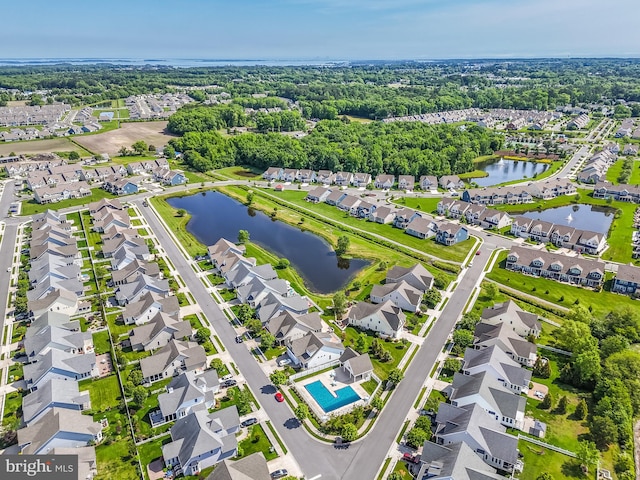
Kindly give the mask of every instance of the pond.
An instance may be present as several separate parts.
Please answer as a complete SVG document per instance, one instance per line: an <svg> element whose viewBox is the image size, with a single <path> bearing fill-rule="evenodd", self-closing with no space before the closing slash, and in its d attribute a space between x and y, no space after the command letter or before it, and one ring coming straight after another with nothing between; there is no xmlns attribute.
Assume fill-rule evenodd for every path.
<svg viewBox="0 0 640 480"><path fill-rule="evenodd" d="M543 172L549 167L549 163L540 163L536 162L508 160L501 158L478 163L475 165L476 169L487 172L489 176L471 179L481 187L490 186L516 180L523 180L527 178L531 178Z"/></svg>
<svg viewBox="0 0 640 480"><path fill-rule="evenodd" d="M239 230L248 230L251 240L279 257L287 258L303 278L307 287L312 291L324 294L333 292L345 287L357 272L367 265L368 261L361 259L339 259L330 245L321 238L307 231L303 231L280 221L275 221L265 214L248 207L218 192L209 191L189 196L169 198L168 203L176 209L184 209L193 216L187 225L187 230L205 245L211 245L222 237L236 242Z"/></svg>
<svg viewBox="0 0 640 480"><path fill-rule="evenodd" d="M608 232L614 217L615 210L611 208L582 204L576 204L567 206L552 208L540 211L533 211L523 214L525 217L549 222L560 225L570 226L579 229L593 231L606 234Z"/></svg>

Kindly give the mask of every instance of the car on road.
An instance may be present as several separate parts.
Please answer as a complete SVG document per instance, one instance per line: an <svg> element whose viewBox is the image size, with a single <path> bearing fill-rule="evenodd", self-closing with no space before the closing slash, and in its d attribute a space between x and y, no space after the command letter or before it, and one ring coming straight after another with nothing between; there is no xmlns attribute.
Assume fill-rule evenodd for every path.
<svg viewBox="0 0 640 480"><path fill-rule="evenodd" d="M284 402L284 397L281 392L277 392L275 395L275 397L276 401L280 403Z"/></svg>
<svg viewBox="0 0 640 480"><path fill-rule="evenodd" d="M420 462L419 456L406 452L405 454L404 452L402 459L410 463L416 464Z"/></svg>
<svg viewBox="0 0 640 480"><path fill-rule="evenodd" d="M237 385L237 381L234 379L228 379L220 384L221 387L226 388L231 387Z"/></svg>
<svg viewBox="0 0 640 480"><path fill-rule="evenodd" d="M472 267L473 266L473 262L471 262L473 261L469 262L468 267Z"/></svg>
<svg viewBox="0 0 640 480"><path fill-rule="evenodd" d="M243 421L241 424L242 427L247 427L255 424L259 421L254 417L250 418L249 418Z"/></svg>
<svg viewBox="0 0 640 480"><path fill-rule="evenodd" d="M481 253L479 249L478 251L476 251L475 255L480 255Z"/></svg>
<svg viewBox="0 0 640 480"><path fill-rule="evenodd" d="M7 272L11 272L11 267L8 267L7 270Z"/></svg>
<svg viewBox="0 0 640 480"><path fill-rule="evenodd" d="M271 478L275 479L284 477L288 476L288 471L285 469L280 469L275 471L270 474Z"/></svg>
<svg viewBox="0 0 640 480"><path fill-rule="evenodd" d="M143 207L148 207L148 203L146 200L142 202Z"/></svg>
<svg viewBox="0 0 640 480"><path fill-rule="evenodd" d="M235 341L235 342L239 344L239 343L243 343L243 337L241 336L236 336Z"/></svg>

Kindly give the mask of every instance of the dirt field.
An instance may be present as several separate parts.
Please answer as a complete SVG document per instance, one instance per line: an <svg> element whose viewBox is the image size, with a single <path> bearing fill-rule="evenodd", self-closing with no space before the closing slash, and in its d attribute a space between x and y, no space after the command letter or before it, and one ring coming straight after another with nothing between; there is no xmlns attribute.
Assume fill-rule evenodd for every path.
<svg viewBox="0 0 640 480"><path fill-rule="evenodd" d="M122 146L130 148L133 143L139 140L144 140L147 144L154 145L158 148L166 144L169 139L175 137L164 132L167 121L157 121L155 122L146 122L122 123L121 128L104 133L86 136L80 136L74 137L74 141L96 154L105 153L112 155L116 154Z"/></svg>
<svg viewBox="0 0 640 480"><path fill-rule="evenodd" d="M54 152L61 152L76 151L81 152L83 151L66 138L55 138L57 139L33 140L34 141L0 143L0 156L8 156L11 152L15 152L17 154L34 154Z"/></svg>

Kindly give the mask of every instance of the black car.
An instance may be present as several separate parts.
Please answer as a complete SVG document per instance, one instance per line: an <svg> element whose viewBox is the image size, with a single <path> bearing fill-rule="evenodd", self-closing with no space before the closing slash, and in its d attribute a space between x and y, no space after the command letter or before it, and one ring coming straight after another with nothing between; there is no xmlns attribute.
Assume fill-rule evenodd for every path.
<svg viewBox="0 0 640 480"><path fill-rule="evenodd" d="M280 469L275 471L270 474L271 478L280 478L285 477L288 475L288 471L285 469Z"/></svg>
<svg viewBox="0 0 640 480"><path fill-rule="evenodd" d="M253 418L249 418L242 422L241 425L243 427L247 427L253 425L257 423L257 419L252 417Z"/></svg>
<svg viewBox="0 0 640 480"><path fill-rule="evenodd" d="M221 386L225 388L232 387L230 386L235 386L237 383L238 382L234 379L230 379L221 383Z"/></svg>
<svg viewBox="0 0 640 480"><path fill-rule="evenodd" d="M243 337L241 336L236 336L235 341L237 343L243 343Z"/></svg>

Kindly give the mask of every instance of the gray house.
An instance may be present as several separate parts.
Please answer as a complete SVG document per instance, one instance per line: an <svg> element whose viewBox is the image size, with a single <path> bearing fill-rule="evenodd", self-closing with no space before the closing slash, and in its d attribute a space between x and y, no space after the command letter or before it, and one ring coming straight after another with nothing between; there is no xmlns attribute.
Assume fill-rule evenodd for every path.
<svg viewBox="0 0 640 480"><path fill-rule="evenodd" d="M425 292L433 287L434 281L433 275L421 264L417 263L411 267L394 266L387 272L385 284L398 283L402 281L406 281L410 285L419 290Z"/></svg>
<svg viewBox="0 0 640 480"><path fill-rule="evenodd" d="M497 345L493 345L486 348L480 349L467 348L465 352L462 372L467 375L471 375L482 372L486 372L502 383L505 387L519 394L528 392L531 379L531 371L523 368Z"/></svg>
<svg viewBox="0 0 640 480"><path fill-rule="evenodd" d="M266 460L262 452L257 452L240 459L236 461L224 460L218 464L214 471L205 480L271 480L271 478Z"/></svg>
<svg viewBox="0 0 640 480"><path fill-rule="evenodd" d="M125 324L132 324L141 325L150 321L158 312L162 312L170 316L177 316L180 309L178 299L174 296L164 297L154 292L147 292L140 297L138 301L127 304L122 314L122 317Z"/></svg>
<svg viewBox="0 0 640 480"><path fill-rule="evenodd" d="M310 332L318 332L322 331L323 324L322 320L317 312L299 315L286 311L281 314L271 318L265 325L267 330L274 335L277 341L281 344L301 337Z"/></svg>
<svg viewBox="0 0 640 480"><path fill-rule="evenodd" d="M67 381L72 380L76 381L88 378L97 377L99 374L96 364L95 354L75 354L55 349L51 349L46 353L36 357L33 362L25 365L23 370L26 387L32 391L36 390L53 378L61 379Z"/></svg>
<svg viewBox="0 0 640 480"><path fill-rule="evenodd" d="M119 305L123 306L140 300L142 296L150 292L163 296L168 296L169 292L169 288L168 281L150 277L142 273L135 281L125 284L119 286L115 293L115 297L119 304Z"/></svg>
<svg viewBox="0 0 640 480"><path fill-rule="evenodd" d="M240 424L237 408L233 406L210 414L205 410L193 412L176 422L170 430L172 442L162 446L162 456L167 467L172 467L176 475L196 475L205 469L222 461L237 456L237 441L235 435L239 430Z"/></svg>
<svg viewBox="0 0 640 480"><path fill-rule="evenodd" d="M44 384L37 390L23 397L22 402L22 408L25 424L30 425L38 421L48 412L54 408L66 409L80 411L92 408L88 391L80 392L77 383L54 378Z"/></svg>
<svg viewBox="0 0 640 480"><path fill-rule="evenodd" d="M170 340L165 346L156 351L153 355L144 358L140 360L140 366L142 371L144 383L149 384L167 378L169 378L185 371L202 371L206 365L206 353L203 347L194 342L188 342L176 340Z"/></svg>
<svg viewBox="0 0 640 480"><path fill-rule="evenodd" d="M158 311L155 316L147 323L132 330L129 339L131 343L131 348L135 351L149 351L164 347L167 343L173 339L179 340L191 338L192 332L192 327L188 321L183 321Z"/></svg>

